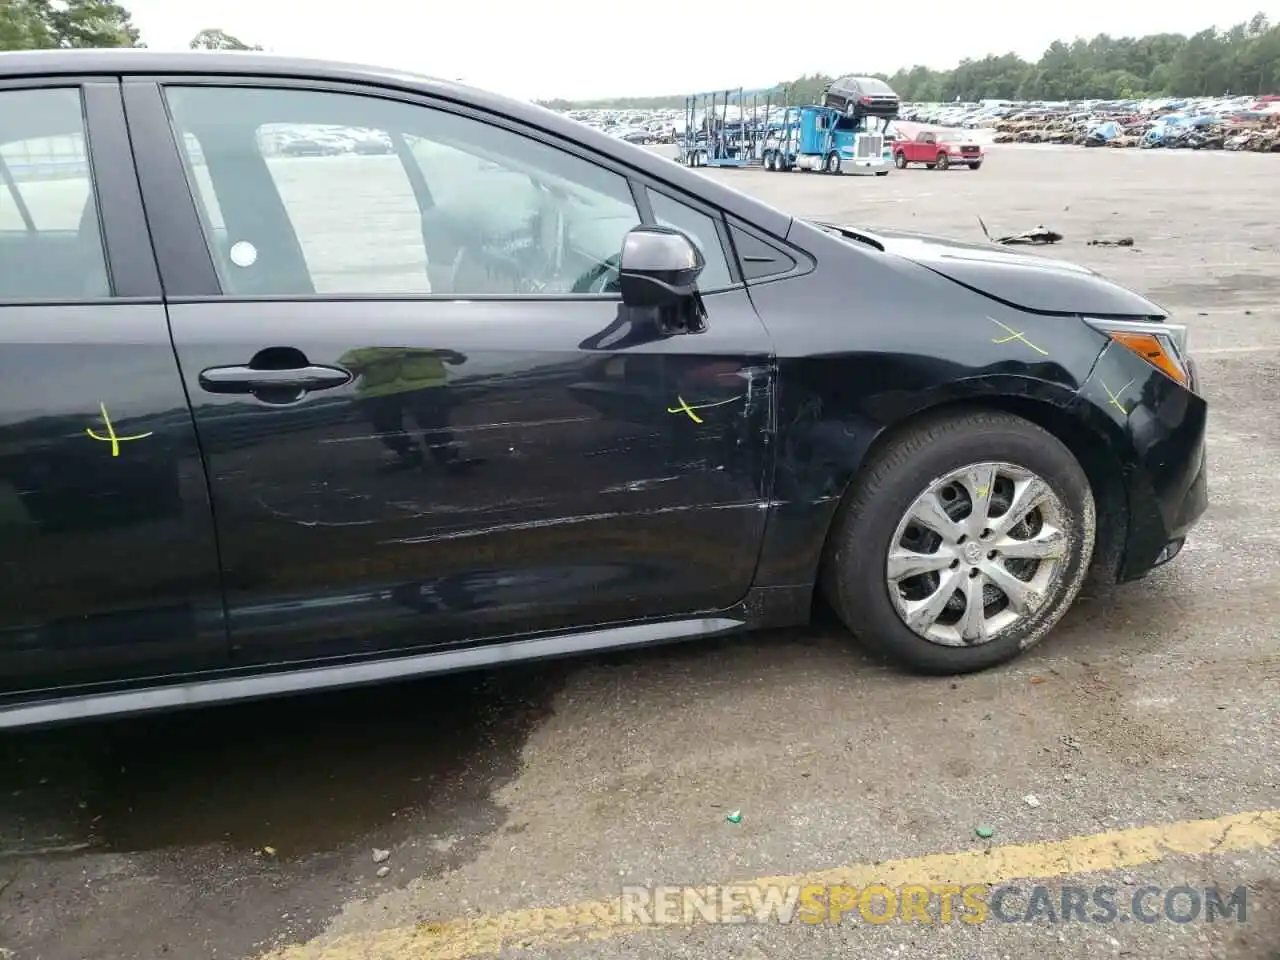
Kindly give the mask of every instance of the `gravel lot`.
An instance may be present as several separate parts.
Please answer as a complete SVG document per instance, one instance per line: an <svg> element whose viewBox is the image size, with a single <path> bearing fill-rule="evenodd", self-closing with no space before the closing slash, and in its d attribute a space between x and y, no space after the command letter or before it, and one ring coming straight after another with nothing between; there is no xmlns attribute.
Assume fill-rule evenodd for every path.
<svg viewBox="0 0 1280 960"><path fill-rule="evenodd" d="M907 170L876 179L736 171L707 173L803 215L977 237L981 215L994 234L1045 224L1066 235L1048 254L1085 262L1173 307L1190 325L1211 406L1211 508L1180 559L1142 582L1082 600L1050 639L1011 667L955 681L907 678L860 656L830 627L418 682L397 687L9 737L0 742L0 957L9 960L253 957L287 944L314 944L279 956L336 960L483 956L486 916L616 897L623 884L709 884L908 860L895 875L903 882L930 882L929 853L969 852L976 880L1052 878L1052 883L1250 888L1247 922L756 925L674 927L636 933L587 922L588 943L562 943L529 913L507 914L504 956L558 958L1029 957L1280 958L1280 816L1217 825L1207 841L1191 827L1169 827L1154 840L1107 836L1068 848L1046 844L1110 831L1280 809L1280 509L1268 485L1280 471L1280 404L1275 391L1280 319L1274 191L1280 167L1270 155L995 147L980 172ZM1087 247L1088 239L1133 236L1133 248ZM372 850L390 850L382 879Z"/></svg>

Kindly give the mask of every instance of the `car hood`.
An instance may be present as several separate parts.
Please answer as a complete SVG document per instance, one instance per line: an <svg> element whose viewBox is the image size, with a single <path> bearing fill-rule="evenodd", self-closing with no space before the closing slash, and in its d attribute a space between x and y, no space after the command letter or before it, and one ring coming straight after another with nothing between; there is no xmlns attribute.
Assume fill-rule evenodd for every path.
<svg viewBox="0 0 1280 960"><path fill-rule="evenodd" d="M955 282L1011 306L1036 313L1109 316L1164 317L1168 312L1152 301L1080 265L1030 254L1024 254L990 242L967 242L908 231L875 229L820 223L848 241L862 243L919 264Z"/></svg>

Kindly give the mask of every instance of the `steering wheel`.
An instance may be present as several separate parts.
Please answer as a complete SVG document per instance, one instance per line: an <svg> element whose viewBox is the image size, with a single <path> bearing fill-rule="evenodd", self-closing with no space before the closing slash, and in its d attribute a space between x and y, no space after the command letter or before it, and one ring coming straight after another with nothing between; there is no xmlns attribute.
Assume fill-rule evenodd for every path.
<svg viewBox="0 0 1280 960"><path fill-rule="evenodd" d="M616 293L620 265L621 253L613 255L590 269L575 282L572 288L572 294L597 294Z"/></svg>

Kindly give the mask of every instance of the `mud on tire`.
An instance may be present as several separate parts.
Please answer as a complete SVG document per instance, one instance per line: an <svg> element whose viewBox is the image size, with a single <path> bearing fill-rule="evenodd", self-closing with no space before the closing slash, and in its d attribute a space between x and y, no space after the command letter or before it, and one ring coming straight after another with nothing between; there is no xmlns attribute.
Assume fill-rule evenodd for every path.
<svg viewBox="0 0 1280 960"><path fill-rule="evenodd" d="M1058 622L1080 591L1092 557L1096 528L1095 503L1087 477L1070 451L1050 433L1025 419L997 411L971 411L928 419L899 435L873 457L846 493L829 535L822 570L822 590L843 623L860 642L907 668L930 674L958 674L982 670L1007 661L1039 641ZM937 504L948 514L931 522L949 536L976 523L974 530L947 541L907 515L931 489L934 494L915 511L917 516ZM918 618L914 630L904 619L927 602L932 611L945 602L942 615L922 634ZM928 555L923 565L941 569L890 582L905 568L915 569L919 556ZM1037 495L1044 500L1020 521L1013 520ZM1028 554L1052 549L1058 556L1027 560ZM974 506L981 506L992 527L984 530ZM1004 577L1007 572L1025 581L1027 589ZM956 558L943 568L943 549ZM895 567L890 571L890 548L896 548ZM961 620L949 622L959 606Z"/></svg>

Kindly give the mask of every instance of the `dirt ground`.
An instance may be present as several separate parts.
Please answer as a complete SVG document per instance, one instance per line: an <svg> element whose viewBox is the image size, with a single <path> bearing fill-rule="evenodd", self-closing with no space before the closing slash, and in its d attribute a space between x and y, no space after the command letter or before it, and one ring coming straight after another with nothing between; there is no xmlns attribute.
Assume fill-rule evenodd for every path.
<svg viewBox="0 0 1280 960"><path fill-rule="evenodd" d="M1271 485L1280 471L1280 305L1275 191L1280 159L1269 155L994 147L981 171L896 171L884 179L734 171L708 173L802 215L978 238L980 216L995 234L1044 224L1066 235L1048 254L1084 262L1172 307L1189 324L1211 408L1211 507L1182 556L1142 582L1082 599L1051 638L1011 667L954 681L908 678L858 654L832 626L416 682L395 687L5 737L0 743L0 958L7 960L251 957L418 959L491 955L557 958L1027 957L1280 958L1280 527ZM634 932L593 917L590 903L618 895L624 884L706 885L851 867L846 878L892 870L902 883L926 882L941 869L933 853L960 853L976 882L1051 882L1118 887L1249 887L1246 921L1117 922L674 926ZM554 915L530 910L577 905L586 942L561 942ZM1133 248L1088 246L1086 241L1129 236ZM381 879L373 850L390 851Z"/></svg>

